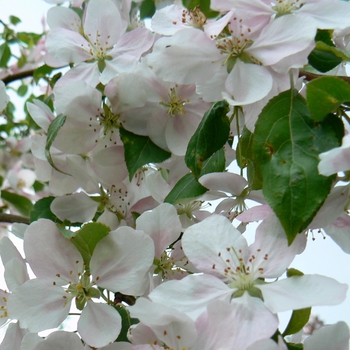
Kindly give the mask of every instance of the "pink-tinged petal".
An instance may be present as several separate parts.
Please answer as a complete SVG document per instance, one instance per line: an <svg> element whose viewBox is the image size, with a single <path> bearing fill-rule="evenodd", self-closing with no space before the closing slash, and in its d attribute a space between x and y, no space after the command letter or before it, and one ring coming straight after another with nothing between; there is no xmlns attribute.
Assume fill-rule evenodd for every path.
<svg viewBox="0 0 350 350"><path fill-rule="evenodd" d="M248 183L245 178L239 175L232 173L226 172L224 173L212 173L204 175L199 178L199 182L205 187L212 191L226 192L230 194L236 195L240 195L245 187L249 184Z"/></svg>
<svg viewBox="0 0 350 350"><path fill-rule="evenodd" d="M258 287L262 292L265 305L274 313L290 310L295 310L313 306L332 305L336 305L345 300L348 287L346 284L342 284L331 278L318 275L306 275L302 276L295 276L272 283L268 284L260 285Z"/></svg>
<svg viewBox="0 0 350 350"><path fill-rule="evenodd" d="M349 26L350 8L349 4L345 2L340 2L336 0L324 0L322 1L308 1L299 9L297 13L306 17L304 21L308 21L310 17L316 22L317 28L322 29L335 29L344 28Z"/></svg>
<svg viewBox="0 0 350 350"><path fill-rule="evenodd" d="M4 338L0 345L0 350L22 350L25 349L21 346L22 340L24 336L27 332L27 330L20 328L18 321L17 323L10 323L6 331L5 337Z"/></svg>
<svg viewBox="0 0 350 350"><path fill-rule="evenodd" d="M72 83L79 81L83 81L90 85L94 87L100 83L100 73L98 67L98 63L99 62L95 61L90 63L82 62L72 68L61 77L56 84L55 87L64 86L68 86Z"/></svg>
<svg viewBox="0 0 350 350"><path fill-rule="evenodd" d="M166 81L172 81L181 84L202 83L213 77L216 72L220 69L223 58L215 44L205 33L200 30L194 29L185 29L179 31L169 38L167 37L159 39L154 45L153 52L146 57L147 64L159 75Z"/></svg>
<svg viewBox="0 0 350 350"><path fill-rule="evenodd" d="M262 205L254 207L253 207L242 213L242 214L238 215L236 219L243 222L251 222L263 220L267 218L269 216L273 214L273 211L269 205Z"/></svg>
<svg viewBox="0 0 350 350"><path fill-rule="evenodd" d="M158 343L158 339L157 337L150 327L147 326L142 323L139 323L133 327L130 328L128 332L128 338L131 342L131 343L135 345L138 344L142 345L143 344L154 344Z"/></svg>
<svg viewBox="0 0 350 350"><path fill-rule="evenodd" d="M39 278L44 278L61 285L73 282L78 283L79 279L77 275L83 271L83 258L75 246L69 240L64 237L51 220L44 219L40 219L28 226L25 234L24 243L24 249L27 260L36 276Z"/></svg>
<svg viewBox="0 0 350 350"><path fill-rule="evenodd" d="M251 297L246 293L240 298L233 299L231 305L219 300L215 300L208 304L207 311L201 315L196 321L196 325L198 333L198 339L193 350L203 350L222 349L226 348L227 344L230 344L230 349L239 349L243 350L256 341L262 339L271 337L277 329L278 325L278 318L268 310L260 299Z"/></svg>
<svg viewBox="0 0 350 350"><path fill-rule="evenodd" d="M11 291L15 290L18 287L24 283L28 280L29 280L29 276L27 271L26 264L21 260L17 258L14 258L5 264L5 271L4 276L8 289Z"/></svg>
<svg viewBox="0 0 350 350"><path fill-rule="evenodd" d="M214 275L220 278L226 278L228 265L234 272L241 264L240 258L246 259L247 249L247 243L245 239L226 217L214 214L201 222L187 228L182 238L182 244L184 252L188 258L195 266L199 271Z"/></svg>
<svg viewBox="0 0 350 350"><path fill-rule="evenodd" d="M88 124L90 120L95 122L96 117L101 115L100 107L102 95L98 90L88 84L84 81L77 81L73 83L59 86L54 88L55 100L55 105L58 114L62 113L66 116L76 121Z"/></svg>
<svg viewBox="0 0 350 350"><path fill-rule="evenodd" d="M26 328L31 332L37 332L48 329L58 327L66 318L69 312L71 302L67 303L67 294L63 288L53 285L51 281L35 279L26 282L12 292L8 299L7 307L9 316L11 318L18 319L22 328Z"/></svg>
<svg viewBox="0 0 350 350"><path fill-rule="evenodd" d="M348 134L343 137L341 146L330 150L319 155L320 161L318 165L318 170L321 175L329 176L338 172L343 171L350 170L350 134Z"/></svg>
<svg viewBox="0 0 350 350"><path fill-rule="evenodd" d="M92 159L92 163L91 165L95 172L98 176L101 182L105 184L110 186L115 185L123 181L128 175L128 173L124 158L124 148L121 146L114 146L105 148L93 154Z"/></svg>
<svg viewBox="0 0 350 350"><path fill-rule="evenodd" d="M110 232L108 236L104 238L97 244L90 262L90 270L95 280L99 286L103 287L115 292L123 292L127 290L131 294L135 295L138 293L131 293L132 289L139 290L139 285L148 270L153 263L154 255L154 245L152 240L148 235L141 231L135 230L129 227L121 227L114 231Z"/></svg>
<svg viewBox="0 0 350 350"><path fill-rule="evenodd" d="M250 54L264 65L271 65L275 64L288 56L293 55L304 50L309 47L310 43L314 41L314 37L316 32L316 26L314 21L310 20L306 21L305 18L296 16L283 16L273 20L272 22L264 27L259 36L249 48L244 51Z"/></svg>
<svg viewBox="0 0 350 350"><path fill-rule="evenodd" d="M53 7L48 10L47 15L47 22L51 30L58 28L63 28L69 30L74 31L78 33L81 29L81 22L80 18L77 13L70 9L63 7Z"/></svg>
<svg viewBox="0 0 350 350"><path fill-rule="evenodd" d="M330 350L328 349L337 350L349 350L349 326L344 322L338 322L337 324L324 326L313 333L312 336L307 337L304 342L304 350Z"/></svg>
<svg viewBox="0 0 350 350"><path fill-rule="evenodd" d="M155 249L155 257L159 258L166 248L172 243L178 239L181 233L182 229L181 223L175 207L167 203L163 203L151 211L143 213L136 221L136 229L141 230L147 233L152 239L154 243Z"/></svg>
<svg viewBox="0 0 350 350"><path fill-rule="evenodd" d="M78 33L70 30L62 29L55 29L49 32L46 43L46 47L50 55L52 55L54 58L67 64L72 63L77 63L85 61L94 58L90 52L89 45L86 39Z"/></svg>
<svg viewBox="0 0 350 350"><path fill-rule="evenodd" d="M324 231L336 242L345 253L350 254L350 218L348 214L344 213L343 215L338 218L330 225L326 227L324 227Z"/></svg>
<svg viewBox="0 0 350 350"><path fill-rule="evenodd" d="M193 319L196 319L201 313L205 311L207 304L211 301L217 299L225 301L229 304L233 290L220 280L214 276L208 275L190 275L180 280L174 280L165 282L160 285L151 292L148 297L153 301L162 304L172 307L186 314Z"/></svg>
<svg viewBox="0 0 350 350"><path fill-rule="evenodd" d="M171 348L180 349L191 347L194 342L195 342L197 334L194 322L185 314L163 304L152 302L144 298L139 298L134 306L128 308L132 317L138 318L142 323L151 328L160 341L166 344Z"/></svg>
<svg viewBox="0 0 350 350"><path fill-rule="evenodd" d="M112 106L114 113L120 113L129 109L143 107L146 102L147 96L145 89L145 84L144 80L140 74L131 72L127 73L122 72L112 79L106 86L104 91L110 102Z"/></svg>
<svg viewBox="0 0 350 350"><path fill-rule="evenodd" d="M50 109L46 104L39 100L33 100L33 103L27 102L26 106L28 110L28 111L33 119L43 130L47 132L49 126L55 117Z"/></svg>
<svg viewBox="0 0 350 350"><path fill-rule="evenodd" d="M273 80L271 74L266 67L248 63L245 63L238 59L235 64L226 81L225 86L228 93L223 92L223 97L231 106L250 104L260 100L267 96L271 89L273 84Z"/></svg>
<svg viewBox="0 0 350 350"><path fill-rule="evenodd" d="M97 210L99 203L93 200L84 192L74 193L73 194L60 197L56 197L53 201L50 206L51 211L62 221L67 220L74 222L86 222L92 220Z"/></svg>
<svg viewBox="0 0 350 350"><path fill-rule="evenodd" d="M257 227L255 241L249 248L250 258L251 270L256 270L256 278L262 277L267 278L277 278L282 275L294 259L296 255L302 253L306 246L306 236L302 234L297 235L292 244L288 245L286 234L280 223L279 219L274 215L270 215Z"/></svg>
<svg viewBox="0 0 350 350"><path fill-rule="evenodd" d="M75 334L70 332L62 331L58 331L50 334L46 339L39 343L37 345L33 350L48 350L46 349L55 350L83 350L83 346L79 337Z"/></svg>
<svg viewBox="0 0 350 350"><path fill-rule="evenodd" d="M101 47L104 49L112 47L126 30L127 24L122 19L117 6L110 0L92 0L88 3L84 25L84 31L93 48L97 50Z"/></svg>
<svg viewBox="0 0 350 350"><path fill-rule="evenodd" d="M25 265L25 261L14 244L13 243L7 236L4 236L0 241L0 252L1 258L3 265L5 265L14 258L16 258L20 260Z"/></svg>
<svg viewBox="0 0 350 350"><path fill-rule="evenodd" d="M78 321L78 332L85 342L92 347L100 348L114 341L119 335L121 328L121 317L118 312L110 305L88 301Z"/></svg>
<svg viewBox="0 0 350 350"><path fill-rule="evenodd" d="M163 149L167 151L169 151L166 141L165 136L165 128L166 130L168 116L165 110L157 110L159 111L155 111L154 115L148 120L147 127L147 131L150 138L156 145Z"/></svg>
<svg viewBox="0 0 350 350"><path fill-rule="evenodd" d="M247 348L247 350L287 350L287 348L285 347L281 348L277 343L270 339L266 339L258 341Z"/></svg>
<svg viewBox="0 0 350 350"><path fill-rule="evenodd" d="M346 207L348 200L348 196L349 186L337 186L332 189L326 200L310 224L306 229L316 229L323 228L327 226L332 224L337 218L344 214L344 208Z"/></svg>

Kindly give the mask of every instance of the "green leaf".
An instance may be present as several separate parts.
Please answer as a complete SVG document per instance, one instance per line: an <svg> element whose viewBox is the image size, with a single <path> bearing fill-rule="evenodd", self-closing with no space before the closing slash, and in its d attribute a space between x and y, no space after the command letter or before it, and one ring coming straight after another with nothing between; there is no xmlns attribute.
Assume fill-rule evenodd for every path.
<svg viewBox="0 0 350 350"><path fill-rule="evenodd" d="M61 173L68 175L70 175L62 171L56 167L51 156L50 149L56 137L58 132L64 124L66 120L66 116L62 114L61 114L55 118L50 125L48 129L45 150L45 155L49 163L53 168Z"/></svg>
<svg viewBox="0 0 350 350"><path fill-rule="evenodd" d="M163 161L167 159L171 156L171 153L167 152L156 145L151 141L149 137L137 135L130 132L120 127L120 133L121 139L124 145L124 155L127 167L129 173L129 177L130 181L138 169L147 164L152 163L158 163Z"/></svg>
<svg viewBox="0 0 350 350"><path fill-rule="evenodd" d="M247 167L247 174L250 188L253 190L258 190L262 188L262 175L259 171L258 167L255 166L253 158L253 153L252 149L253 143L253 135L248 129L244 127L242 134L239 139L239 142L237 146L236 156L238 165L243 169L243 168Z"/></svg>
<svg viewBox="0 0 350 350"><path fill-rule="evenodd" d="M317 32L315 39L316 42L322 42L329 46L335 47L335 46L332 40L333 32L333 30L322 30L318 29Z"/></svg>
<svg viewBox="0 0 350 350"><path fill-rule="evenodd" d="M300 331L306 325L310 318L311 312L311 306L310 308L306 308L298 310L293 310L293 312L290 319L288 324L284 332L283 333L283 337L294 334ZM304 275L302 272L296 269L291 268L287 270L287 277L297 276L299 277Z"/></svg>
<svg viewBox="0 0 350 350"><path fill-rule="evenodd" d="M139 323L139 320L135 318L131 318L129 313L124 306L118 305L114 307L117 310L121 317L122 321L122 328L120 333L116 341L119 342L129 342L129 340L127 336L128 331L131 325L133 325Z"/></svg>
<svg viewBox="0 0 350 350"><path fill-rule="evenodd" d="M40 39L42 35L36 33L30 32L19 32L18 34L17 32L17 37L20 41L28 46L28 48L32 48Z"/></svg>
<svg viewBox="0 0 350 350"><path fill-rule="evenodd" d="M178 181L174 187L167 196L164 201L171 204L175 204L180 201L184 199L188 199L195 198L205 193L209 189L207 189L199 183L192 173L187 174Z"/></svg>
<svg viewBox="0 0 350 350"><path fill-rule="evenodd" d="M72 242L77 248L81 254L84 260L84 263L88 266L92 255L95 248L98 242L103 238L107 236L110 231L109 227L101 223L94 222L92 223L88 223L83 226L76 234L71 240Z"/></svg>
<svg viewBox="0 0 350 350"><path fill-rule="evenodd" d="M196 8L197 7L199 7L201 12L208 18L212 18L217 17L219 13L215 11L211 10L210 5L210 0L183 0L183 3L184 7L185 7L192 10Z"/></svg>
<svg viewBox="0 0 350 350"><path fill-rule="evenodd" d="M21 215L28 217L30 216L30 213L33 208L33 205L31 201L27 198L23 196L10 192L6 190L1 190L1 199L7 202L13 206Z"/></svg>
<svg viewBox="0 0 350 350"><path fill-rule="evenodd" d="M49 219L54 222L57 223L61 223L61 222L52 212L50 208L50 206L55 197L46 197L39 200L35 203L31 212L30 213L30 222L33 222L39 220L40 218L44 218Z"/></svg>
<svg viewBox="0 0 350 350"><path fill-rule="evenodd" d="M33 74L33 78L36 83L42 78L49 76L52 72L54 68L50 67L45 64L35 70Z"/></svg>
<svg viewBox="0 0 350 350"><path fill-rule="evenodd" d="M17 91L18 95L22 97L25 96L28 90L28 86L23 84L23 85L20 86Z"/></svg>
<svg viewBox="0 0 350 350"><path fill-rule="evenodd" d="M9 18L11 24L16 25L20 23L21 23L21 21L18 17L11 15Z"/></svg>
<svg viewBox="0 0 350 350"><path fill-rule="evenodd" d="M329 115L321 122L315 122L307 108L305 100L294 90L289 90L273 98L264 108L257 121L253 138L253 156L255 164L262 176L263 182L262 186L264 197L279 219L286 233L290 245L293 241L296 235L307 227L323 203L330 191L334 177L325 177L318 174L319 154L339 146L344 132L342 122L335 116Z"/></svg>
<svg viewBox="0 0 350 350"><path fill-rule="evenodd" d="M217 151L222 148L227 141L229 136L230 126L230 121L226 115L228 111L228 105L226 101L221 101L214 104L205 114L195 133L190 140L186 151L185 160L186 164L192 171L196 178L198 179L201 173L204 161L214 154Z"/></svg>
<svg viewBox="0 0 350 350"><path fill-rule="evenodd" d="M2 43L4 44L0 45L0 67L2 68L6 68L9 60L10 60L11 56L11 51L9 45L6 43Z"/></svg>
<svg viewBox="0 0 350 350"><path fill-rule="evenodd" d="M152 18L156 10L155 4L154 0L146 0L144 1L143 1L140 7L140 19L142 20L146 18Z"/></svg>
<svg viewBox="0 0 350 350"><path fill-rule="evenodd" d="M350 87L348 83L339 78L335 77L328 76L324 76L316 79L310 82L306 86L306 99L308 107L311 113L316 121L321 121L327 114L335 112L336 110L342 103L350 101Z"/></svg>
<svg viewBox="0 0 350 350"><path fill-rule="evenodd" d="M225 169L226 160L225 159L225 152L223 148L221 148L211 156L205 161L203 162L203 166L201 171L200 176L202 176L209 173L216 172L223 172Z"/></svg>

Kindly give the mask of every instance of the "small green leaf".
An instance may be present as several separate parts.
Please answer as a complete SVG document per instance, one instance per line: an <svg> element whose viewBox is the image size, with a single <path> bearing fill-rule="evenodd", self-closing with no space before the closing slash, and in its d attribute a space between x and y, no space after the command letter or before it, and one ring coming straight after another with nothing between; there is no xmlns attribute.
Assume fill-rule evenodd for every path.
<svg viewBox="0 0 350 350"><path fill-rule="evenodd" d="M28 86L23 84L23 85L20 86L17 91L18 95L22 97L25 96L28 90Z"/></svg>
<svg viewBox="0 0 350 350"><path fill-rule="evenodd" d="M204 193L209 190L207 189L199 183L192 173L187 174L178 181L174 187L167 196L164 201L171 204L174 204L184 199L196 198Z"/></svg>
<svg viewBox="0 0 350 350"><path fill-rule="evenodd" d="M16 25L20 23L21 23L21 21L18 17L11 15L9 18L11 24Z"/></svg>
<svg viewBox="0 0 350 350"><path fill-rule="evenodd" d="M70 239L74 238L76 236L77 232L74 232L69 230L64 227L63 227L60 225L56 225L56 226L61 233L65 238Z"/></svg>
<svg viewBox="0 0 350 350"><path fill-rule="evenodd" d="M230 124L227 114L228 110L228 105L226 101L221 101L214 104L205 114L195 133L190 140L187 149L185 157L185 162L189 169L191 169L196 178L198 179L201 173L204 161L214 154L217 151L222 148L227 141L229 136Z"/></svg>
<svg viewBox="0 0 350 350"><path fill-rule="evenodd" d="M336 111L336 110L341 104L345 102L350 101L350 86L346 82L339 78L330 76L325 76L316 79L310 82L306 86L306 99L308 107L311 113L316 121L320 121L327 115Z"/></svg>
<svg viewBox="0 0 350 350"><path fill-rule="evenodd" d="M218 16L219 14L218 12L211 10L210 5L210 0L183 0L183 5L187 8L192 10L198 7L203 14L208 18L214 18Z"/></svg>
<svg viewBox="0 0 350 350"><path fill-rule="evenodd" d="M141 5L140 8L140 19L142 20L146 18L152 18L156 10L155 4L154 0L144 0Z"/></svg>
<svg viewBox="0 0 350 350"><path fill-rule="evenodd" d="M24 216L29 217L31 212L33 208L33 205L31 201L27 198L18 194L10 192L6 190L1 190L1 199L2 199L12 205L20 214Z"/></svg>
<svg viewBox="0 0 350 350"><path fill-rule="evenodd" d="M98 242L103 238L107 236L110 231L110 228L102 223L95 222L93 223L88 223L83 226L76 234L71 240L74 245L75 245L81 254L84 260L84 263L88 266L92 255L95 248Z"/></svg>
<svg viewBox="0 0 350 350"><path fill-rule="evenodd" d="M2 43L4 44L0 45L0 67L2 68L6 68L9 60L10 60L11 56L11 51L9 45L6 43Z"/></svg>
<svg viewBox="0 0 350 350"><path fill-rule="evenodd" d="M239 141L236 152L237 162L241 169L247 167L247 174L250 188L253 190L260 190L262 187L262 175L259 171L259 168L255 166L253 158L253 152L252 148L253 144L253 135L248 129L244 127L242 134L239 139Z"/></svg>
<svg viewBox="0 0 350 350"><path fill-rule="evenodd" d="M66 116L62 114L61 114L55 118L50 125L48 129L45 150L45 155L49 163L53 168L61 173L68 175L70 175L62 171L56 167L51 156L50 149L56 137L58 132L64 124L66 120Z"/></svg>
<svg viewBox="0 0 350 350"><path fill-rule="evenodd" d="M139 323L139 320L135 318L131 318L129 313L124 306L120 305L118 305L114 307L117 310L121 317L122 321L122 328L120 333L116 341L117 342L129 342L129 340L127 336L128 331L131 325L133 325Z"/></svg>
<svg viewBox="0 0 350 350"><path fill-rule="evenodd" d="M203 162L203 166L201 171L200 176L202 176L209 173L216 172L223 172L225 169L225 162L226 164L225 156L225 152L223 148L221 148L212 155L205 161Z"/></svg>
<svg viewBox="0 0 350 350"><path fill-rule="evenodd" d="M129 177L130 181L138 169L147 164L152 163L158 163L163 161L167 159L171 156L171 153L167 152L156 145L151 141L149 137L137 135L130 132L120 127L120 133L121 139L124 145L124 155L127 167L129 173Z"/></svg>
<svg viewBox="0 0 350 350"><path fill-rule="evenodd" d="M39 220L40 218L44 218L49 219L54 222L57 223L61 223L61 222L52 212L50 208L50 206L55 197L46 197L39 200L35 203L31 212L30 213L30 222L33 222Z"/></svg>
<svg viewBox="0 0 350 350"><path fill-rule="evenodd" d="M298 310L293 310L293 312L290 319L288 324L284 332L283 333L283 337L290 335L295 334L301 330L306 325L310 318L311 312L311 308L306 308ZM287 270L287 277L289 278L293 276L297 276L299 277L304 275L302 272L296 269L292 268L291 268Z"/></svg>
<svg viewBox="0 0 350 350"><path fill-rule="evenodd" d="M42 78L49 76L52 73L53 69L53 68L46 65L46 63L35 70L33 74L33 78L36 83Z"/></svg>
<svg viewBox="0 0 350 350"><path fill-rule="evenodd" d="M328 195L330 191L334 177L324 177L318 173L319 154L339 146L344 133L343 123L335 116L329 115L321 122L315 122L307 108L305 100L294 89L282 93L271 100L264 108L256 124L253 139L253 154L254 164L262 175L263 182L262 186L264 197L279 219L286 233L290 245L298 233L305 229L314 217Z"/></svg>

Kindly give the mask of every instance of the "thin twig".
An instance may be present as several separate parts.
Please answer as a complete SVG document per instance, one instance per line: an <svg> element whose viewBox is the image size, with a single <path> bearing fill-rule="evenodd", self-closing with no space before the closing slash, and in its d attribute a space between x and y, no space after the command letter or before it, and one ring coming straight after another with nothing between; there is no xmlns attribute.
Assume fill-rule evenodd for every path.
<svg viewBox="0 0 350 350"><path fill-rule="evenodd" d="M301 70L299 73L299 77L305 77L306 80L309 81L313 80L317 78L325 76L325 75L320 74L316 74L308 72ZM350 84L350 77L344 76L335 76L341 79L349 84Z"/></svg>
<svg viewBox="0 0 350 350"><path fill-rule="evenodd" d="M11 223L19 223L30 224L30 222L29 218L11 214L0 213L0 222Z"/></svg>
<svg viewBox="0 0 350 350"><path fill-rule="evenodd" d="M31 70L24 71L14 74L9 75L1 80L7 85L12 82L15 81L23 79L23 78L32 77L34 73L35 69L31 69Z"/></svg>

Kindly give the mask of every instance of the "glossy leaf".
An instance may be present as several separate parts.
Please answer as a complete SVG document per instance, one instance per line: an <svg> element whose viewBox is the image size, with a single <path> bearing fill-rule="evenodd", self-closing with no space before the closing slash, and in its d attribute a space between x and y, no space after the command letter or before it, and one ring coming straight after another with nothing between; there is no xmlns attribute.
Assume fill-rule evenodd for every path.
<svg viewBox="0 0 350 350"><path fill-rule="evenodd" d="M122 328L120 333L117 339L117 342L129 342L129 340L127 336L130 326L139 323L139 320L135 318L131 318L129 313L124 306L120 305L118 305L114 308L117 310L121 317L122 321Z"/></svg>
<svg viewBox="0 0 350 350"><path fill-rule="evenodd" d="M50 165L56 170L62 173L67 174L56 167L51 156L50 149L59 131L64 124L66 120L66 116L62 114L61 114L54 119L50 125L48 129L45 150L45 155Z"/></svg>
<svg viewBox="0 0 350 350"><path fill-rule="evenodd" d="M38 220L41 218L45 218L57 223L61 223L61 219L60 221L52 212L50 208L50 206L55 197L46 197L39 200L34 204L33 209L30 213L30 222L33 222Z"/></svg>
<svg viewBox="0 0 350 350"><path fill-rule="evenodd" d="M83 258L86 265L89 265L90 260L94 250L98 242L103 238L110 232L110 228L102 223L95 222L93 223L88 223L83 226L76 234L71 240L73 244L77 247Z"/></svg>
<svg viewBox="0 0 350 350"><path fill-rule="evenodd" d="M10 204L22 215L28 217L29 217L30 213L33 208L33 205L31 201L27 198L18 194L10 192L6 190L1 190L1 199Z"/></svg>
<svg viewBox="0 0 350 350"><path fill-rule="evenodd" d="M284 332L283 333L283 337L290 335L295 334L301 330L302 330L305 325L306 325L310 318L311 312L311 306L310 308L306 308L298 310L293 310L293 312L290 319L288 324ZM302 276L304 275L301 271L292 268L287 270L287 277L298 276Z"/></svg>
<svg viewBox="0 0 350 350"><path fill-rule="evenodd" d="M307 227L325 200L330 191L334 177L325 177L318 174L317 166L319 161L319 154L340 145L343 134L342 122L335 116L329 115L321 122L315 122L307 108L305 100L294 90L289 90L273 98L262 111L256 124L253 140L253 156L255 165L261 173L263 182L262 186L264 197L279 219L286 233L290 245L293 241L296 235Z"/></svg>
<svg viewBox="0 0 350 350"><path fill-rule="evenodd" d="M350 101L350 85L344 81L339 78L335 77L328 76L324 76L316 79L307 84L306 97L308 107L311 113L316 121L321 121L327 114L335 112L336 110L342 103Z"/></svg>
<svg viewBox="0 0 350 350"><path fill-rule="evenodd" d="M153 17L154 14L156 10L155 3L155 1L153 0L145 0L141 3L140 10L140 19L150 18Z"/></svg>
<svg viewBox="0 0 350 350"><path fill-rule="evenodd" d="M170 157L172 154L162 149L153 143L149 137L137 135L130 132L126 130L121 128L120 133L121 138L124 145L124 154L125 160L129 174L130 181L138 169L147 164L152 163L158 163L163 161Z"/></svg>
<svg viewBox="0 0 350 350"><path fill-rule="evenodd" d="M221 101L214 104L205 114L195 133L190 140L186 151L185 160L186 164L198 180L200 175L205 161L217 151L222 148L228 139L230 128L230 123L228 118L226 115L228 111L228 106L226 102Z"/></svg>
<svg viewBox="0 0 350 350"><path fill-rule="evenodd" d="M175 204L184 199L188 199L195 198L205 193L208 189L201 185L192 173L187 174L178 181L174 187L167 196L164 201L171 204Z"/></svg>

